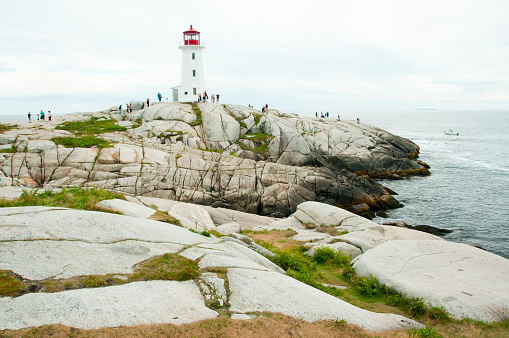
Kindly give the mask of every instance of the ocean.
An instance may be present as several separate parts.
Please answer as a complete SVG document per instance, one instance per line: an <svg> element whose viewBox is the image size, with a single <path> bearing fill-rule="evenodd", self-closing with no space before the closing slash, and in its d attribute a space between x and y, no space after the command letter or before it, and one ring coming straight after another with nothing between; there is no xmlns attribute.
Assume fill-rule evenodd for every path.
<svg viewBox="0 0 509 338"><path fill-rule="evenodd" d="M399 111L395 110L359 111L334 109L329 111L331 118L336 118L339 113L342 119L354 120L359 117L361 122L374 125L394 134L410 139L420 147L420 159L430 165L431 175L426 177L414 177L401 180L380 180L379 182L398 193L395 197L405 206L388 212L389 218L378 217L373 220L380 223L399 220L411 225L429 225L440 228L454 230L443 237L448 240L476 245L509 259L509 146L509 111L464 111L418 110ZM315 110L281 109L281 111L297 113L301 116L315 117ZM0 121L26 119L26 116L14 115L12 116L0 116ZM459 132L459 136L445 136L444 131L449 129Z"/></svg>
<svg viewBox="0 0 509 338"><path fill-rule="evenodd" d="M405 206L388 212L389 218L376 217L374 221L380 223L399 220L411 225L428 225L454 231L442 238L452 241L476 245L509 259L509 130L509 111L452 111L430 110L386 111L363 111L329 110L331 118L336 118L339 113L342 119L354 120L358 117L362 123L374 125L393 134L410 139L420 147L420 159L430 165L431 175L426 177L414 177L401 180L378 180L382 184L399 193L395 197ZM297 113L301 116L314 116L315 111L287 109L281 111ZM443 132L450 129L459 132L459 136L448 136Z"/></svg>

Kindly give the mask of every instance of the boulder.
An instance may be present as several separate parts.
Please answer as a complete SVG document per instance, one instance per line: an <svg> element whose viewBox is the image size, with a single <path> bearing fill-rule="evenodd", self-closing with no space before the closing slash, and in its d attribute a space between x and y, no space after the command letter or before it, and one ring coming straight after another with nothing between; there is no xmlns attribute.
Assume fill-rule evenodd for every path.
<svg viewBox="0 0 509 338"><path fill-rule="evenodd" d="M51 141L47 140L29 140L27 144L27 151L31 153L40 153L45 150L55 149L57 148L55 143Z"/></svg>
<svg viewBox="0 0 509 338"><path fill-rule="evenodd" d="M371 331L379 331L414 328L423 326L414 321L398 315L375 313L360 309L333 296L322 292L317 289L284 275L271 271L264 271L240 268L230 268L228 272L228 278L231 295L230 300L230 311L237 313L264 312L264 311L281 313L311 322L319 320L345 320L350 323Z"/></svg>
<svg viewBox="0 0 509 338"><path fill-rule="evenodd" d="M133 111L138 110L140 110L144 108L145 102L141 101L130 101L131 108Z"/></svg>
<svg viewBox="0 0 509 338"><path fill-rule="evenodd" d="M84 329L96 329L104 327L131 326L143 324L168 323L177 325L217 317L218 313L205 306L203 298L197 285L192 281L181 282L173 281L151 281L147 282L135 282L124 285L99 288L73 290L54 293L30 293L17 298L8 298L0 300L0 330L16 330L29 327L53 324L59 324Z"/></svg>
<svg viewBox="0 0 509 338"><path fill-rule="evenodd" d="M110 200L104 200L96 204L96 206L109 210L120 212L124 215L129 216L140 218L148 218L154 214L156 210L145 206L123 200L117 199L112 199Z"/></svg>
<svg viewBox="0 0 509 338"><path fill-rule="evenodd" d="M361 250L357 247L352 245L345 242L334 242L336 243L328 244L319 244L311 247L306 253L311 256L313 255L316 248L322 247L326 247L330 248L336 252L341 252L349 255L351 259L353 259L361 255L362 254Z"/></svg>
<svg viewBox="0 0 509 338"><path fill-rule="evenodd" d="M376 277L380 283L398 291L407 297L421 297L428 306L441 306L447 310L452 317L457 319L468 318L489 322L505 320L509 318L509 260L502 257L468 245L438 240L401 240L386 242L366 252L357 259L353 265L357 274L368 277L370 274Z"/></svg>

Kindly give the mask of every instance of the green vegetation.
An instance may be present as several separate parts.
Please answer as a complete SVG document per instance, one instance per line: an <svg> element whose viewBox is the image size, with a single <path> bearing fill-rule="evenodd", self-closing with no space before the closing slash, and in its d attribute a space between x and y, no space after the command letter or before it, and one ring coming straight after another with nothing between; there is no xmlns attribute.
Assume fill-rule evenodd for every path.
<svg viewBox="0 0 509 338"><path fill-rule="evenodd" d="M209 152L222 153L224 152L222 150L214 149L210 149L198 148L196 149Z"/></svg>
<svg viewBox="0 0 509 338"><path fill-rule="evenodd" d="M0 270L0 296L15 296L16 294L24 289L24 283L15 278L13 275L4 270Z"/></svg>
<svg viewBox="0 0 509 338"><path fill-rule="evenodd" d="M254 149L251 149L242 143L239 142L240 147L245 150L250 150L256 153L261 154L265 154L267 150L270 143L270 140L275 137L274 136L262 133L259 133L255 134L243 134L238 137L241 139L246 139L250 140L254 142L256 146Z"/></svg>
<svg viewBox="0 0 509 338"><path fill-rule="evenodd" d="M15 153L17 150L16 146L12 145L11 148L6 149L2 149L1 148L0 153Z"/></svg>
<svg viewBox="0 0 509 338"><path fill-rule="evenodd" d="M14 128L15 126L3 124L0 123L0 134L4 133L6 131Z"/></svg>
<svg viewBox="0 0 509 338"><path fill-rule="evenodd" d="M193 279L199 275L197 262L175 254L167 253L161 256L155 257L147 261L142 263L137 267L135 273L128 279L137 281L150 280L174 280L183 281Z"/></svg>
<svg viewBox="0 0 509 338"><path fill-rule="evenodd" d="M72 187L70 188L66 188L58 192L54 192L47 190L40 192L37 190L30 192L24 191L19 198L12 200L6 200L0 199L0 207L40 206L46 206L63 207L84 210L109 211L96 207L97 203L103 200L116 198L121 199L126 199L123 195L111 192L101 189L93 188L89 189L77 187Z"/></svg>
<svg viewBox="0 0 509 338"><path fill-rule="evenodd" d="M430 326L429 326L427 322L425 328L415 329L417 328L412 329L408 332L410 337L427 338L439 338L441 337L436 330L436 329Z"/></svg>
<svg viewBox="0 0 509 338"><path fill-rule="evenodd" d="M193 112L196 116L196 120L190 123L187 123L191 126L195 126L203 124L202 123L202 113L200 109L197 105L196 103L191 103L192 110Z"/></svg>
<svg viewBox="0 0 509 338"><path fill-rule="evenodd" d="M125 131L127 128L117 125L115 120L111 118L109 119L99 118L95 117L91 117L91 119L87 121L65 122L55 128L57 129L70 131L76 135L91 135L111 132L118 131Z"/></svg>
<svg viewBox="0 0 509 338"><path fill-rule="evenodd" d="M143 122L141 117L137 118L135 121L134 119L134 123L132 127L133 128L137 128L141 126Z"/></svg>
<svg viewBox="0 0 509 338"><path fill-rule="evenodd" d="M444 309L434 308L428 310L421 298L406 298L396 291L380 284L375 276L370 275L370 277L356 276L350 262L350 256L341 252L336 253L333 249L326 247L317 247L311 257L303 252L306 248L302 246L297 246L290 249L281 250L274 243L258 241L256 242L277 255L271 260L286 271L288 275L307 284L353 304L370 310L400 313L417 318L429 317L439 320L447 320L448 316ZM339 289L332 286L326 286L322 284L347 286L347 289ZM253 237L253 232L243 232Z"/></svg>
<svg viewBox="0 0 509 338"><path fill-rule="evenodd" d="M92 275L78 276L65 279L55 279L51 278L40 282L40 291L52 293L67 290L86 288L93 288L124 284L136 281L159 280L174 280L183 281L193 279L199 276L198 262L183 257L176 254L167 253L163 255L154 257L137 265L132 274L120 274ZM28 289L26 283L13 276L4 271L0 270L0 296L18 296L20 291Z"/></svg>
<svg viewBox="0 0 509 338"><path fill-rule="evenodd" d="M82 137L54 137L50 140L58 145L62 145L67 148L71 148L78 147L85 148L96 147L101 148L112 147L108 141L101 138L98 138L91 135L89 135Z"/></svg>

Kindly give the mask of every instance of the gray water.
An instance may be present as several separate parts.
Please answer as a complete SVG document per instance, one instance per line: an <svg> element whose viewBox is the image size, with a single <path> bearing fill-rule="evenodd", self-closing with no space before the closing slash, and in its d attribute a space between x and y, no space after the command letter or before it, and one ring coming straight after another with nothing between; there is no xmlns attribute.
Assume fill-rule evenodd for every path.
<svg viewBox="0 0 509 338"><path fill-rule="evenodd" d="M380 180L380 183L399 193L396 197L405 207L388 211L389 218L375 218L374 221L381 223L394 220L400 220L412 225L424 224L454 230L445 239L458 242L479 245L487 250L505 257L509 257L509 111L451 111L429 110L389 111L351 111L329 110L331 118L341 114L341 118L355 120L358 116L362 123L369 123L397 135L410 139L420 147L420 159L430 165L431 176L417 177L401 180ZM300 111L292 110L302 116L314 116L314 111ZM450 129L461 134L458 136L445 136L444 131Z"/></svg>

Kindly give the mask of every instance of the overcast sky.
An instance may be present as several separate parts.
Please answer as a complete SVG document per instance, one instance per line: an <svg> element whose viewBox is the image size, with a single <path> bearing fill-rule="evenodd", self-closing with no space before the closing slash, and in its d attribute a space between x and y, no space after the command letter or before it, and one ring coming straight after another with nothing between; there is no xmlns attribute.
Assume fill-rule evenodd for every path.
<svg viewBox="0 0 509 338"><path fill-rule="evenodd" d="M191 25L202 33L206 88L209 93L220 93L223 102L260 106L266 103L272 108L327 109L405 109L426 108L449 109L509 109L509 0L348 0L283 1L273 0L242 1L236 0L193 1L148 0L140 1L0 0L0 114L25 114L29 111L50 110L56 114L80 111L95 111L134 100L156 99L158 90L166 97L171 97L171 86L180 85L181 52L178 48L183 32Z"/></svg>

